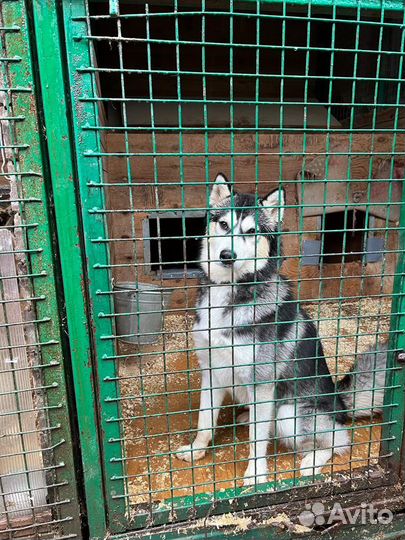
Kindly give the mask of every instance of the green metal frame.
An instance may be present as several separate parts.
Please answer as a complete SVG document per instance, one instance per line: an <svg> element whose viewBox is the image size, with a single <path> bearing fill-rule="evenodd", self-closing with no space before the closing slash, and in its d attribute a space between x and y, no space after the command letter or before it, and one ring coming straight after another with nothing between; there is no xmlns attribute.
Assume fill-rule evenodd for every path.
<svg viewBox="0 0 405 540"><path fill-rule="evenodd" d="M24 223L31 224L26 231L28 249L32 250L30 257L33 290L34 296L41 299L36 304L37 317L41 324L36 325L41 346L41 360L44 382L44 386L48 388L46 395L50 432L50 438L53 449L55 468L55 485L53 489L55 498L54 522L63 538L72 538L81 536L80 504L78 498L76 468L73 456L73 444L69 419L72 412L68 403L61 335L60 307L57 300L57 290L55 280L54 249L48 203L49 194L45 183L46 173L44 169L39 125L35 98L38 97L35 87L33 72L29 30L30 26L25 5L23 0L12 1L6 0L1 4L5 26L13 30L5 33L7 52L10 58L18 59L9 63L9 73L13 96L13 107L15 115L20 120L15 122L16 140L22 145L19 154L20 172L17 176L21 191ZM52 498L49 504L52 509Z"/></svg>
<svg viewBox="0 0 405 540"><path fill-rule="evenodd" d="M109 298L99 294L100 289L109 287L109 275L98 267L108 260L107 246L88 241L102 235L104 230L104 222L93 210L102 207L103 203L99 189L90 185L101 177L97 159L77 159L83 227L87 265L87 273L92 314L99 318L92 323L100 327L101 331L93 334L95 358L100 360L95 367L97 375L97 392L100 409L100 417L101 443L103 458L105 489L105 503L108 509L108 522L111 530L122 530L127 522L126 508L122 499L115 498L116 493L124 489L122 462L122 450L119 441L120 431L116 423L111 423L110 419L118 414L118 407L115 399L118 395L118 384L111 385L107 388L103 381L116 375L114 364L106 359L114 353L111 342L100 340L100 334L112 335L111 321L99 316L111 310ZM85 16L85 9L83 3L74 1L63 5L65 22L70 21L65 26L70 82L71 88L75 87L81 95L91 95L93 82L91 75L76 77L72 62L84 63L88 62L90 53L87 44L75 41L74 36L83 28L84 22L75 20L79 16ZM79 126L97 117L97 110L92 103L78 102L73 107L74 138L82 137L83 147L90 148L98 148L98 143L96 135L89 131L82 133ZM99 506L95 519L97 520L103 508L95 501ZM80 366L78 366L78 377L82 378L79 374ZM93 529L90 534L96 535ZM84 402L84 408L89 406ZM82 150L77 148L78 153Z"/></svg>
<svg viewBox="0 0 405 540"><path fill-rule="evenodd" d="M241 533L237 525L225 527L213 527L199 523L197 527L193 524L181 528L171 527L163 528L148 532L148 540L182 540L187 540L191 538L195 540L222 540L227 537L236 538L242 538L246 540L291 540L291 538L304 538L308 540L317 540L321 537L319 531L312 533L307 532L300 534L299 531L289 530L288 522L283 525L277 524L277 519L275 525L257 525L253 524ZM343 525L339 530L334 532L333 537L340 540L350 540L355 537L360 540L368 540L372 538L377 538L383 540L402 540L405 527L405 519L403 514L394 517L393 521L388 525L375 524L359 525ZM146 537L144 532L135 532L127 534L111 536L112 540L142 540Z"/></svg>
<svg viewBox="0 0 405 540"><path fill-rule="evenodd" d="M356 9L359 7L363 9L378 10L382 8L385 10L399 11L403 9L403 4L401 0L314 0L311 2L314 7L318 6L321 7L339 7L352 9ZM307 6L308 2L304 0L289 0L286 2L295 5L300 5ZM268 3L281 4L284 0L264 0L263 3L267 2ZM255 0L245 0L248 2L255 2Z"/></svg>
<svg viewBox="0 0 405 540"><path fill-rule="evenodd" d="M397 403L400 414L399 418L393 407L388 407L384 412L384 420L387 424L383 433L382 453L392 453L390 460L393 468L399 470L403 475L405 471L405 466L403 450L404 434L404 421L405 407L404 398L405 376L404 368L390 371L387 375L387 383L390 387L390 391L386 392L385 403ZM401 252L399 257L398 264L394 281L394 290L401 292L393 298L392 312L396 314L391 317L391 328L393 332L390 337L391 349L401 351L405 351L405 253ZM399 246L405 246L405 204L401 209L400 223ZM397 366L397 361L396 354L391 353L389 360L389 366L393 367ZM405 200L405 183L404 181L403 200Z"/></svg>
<svg viewBox="0 0 405 540"><path fill-rule="evenodd" d="M56 2L45 2L33 0L33 14L46 132L46 140L48 151L55 208L55 214L67 317L67 323L77 406L82 460L84 473L87 514L87 521L94 537L103 538L105 533L105 513L100 501L104 495L100 462L100 452L95 389L93 383L93 371L90 334L86 308L87 295L82 255L82 245L78 214L80 206L75 187L75 175L71 145L70 118L65 92L64 61Z"/></svg>
<svg viewBox="0 0 405 540"><path fill-rule="evenodd" d="M110 419L119 417L119 385L104 382L117 376L112 359L114 352L111 342L99 337L113 334L112 320L101 315L111 312L110 300L98 292L110 288L108 269L99 268L109 260L106 244L90 242L88 238L105 238L105 219L94 211L104 206L101 191L96 185L102 178L98 157L92 158L89 150L100 151L97 134L81 127L98 123L98 111L94 103L79 100L77 96L93 95L94 81L91 73L76 73L81 66L89 65L90 49L87 41L76 39L85 26L86 9L84 0L63 1L64 29L60 25L57 1L32 0L33 27L28 22L23 1L4 1L2 9L7 26L18 28L18 39L11 33L8 42L9 54L22 60L9 66L13 84L16 88L15 111L25 119L16 124L17 139L28 146L20 152L20 170L29 172L21 177L25 219L37 225L27 230L29 248L42 247L41 251L31 256L34 294L44 300L38 303L38 318L48 320L39 326L40 341L47 344L42 349L42 363L52 366L44 370L45 385L57 385L47 393L50 424L59 427L52 431L55 460L65 465L56 469L58 499L67 501L60 505L58 518L64 536L80 536L81 525L70 426L66 420L71 412L68 402L60 330L61 326L55 278L51 223L48 207L49 193L44 181L44 161L48 160L55 212L59 254L61 266L79 427L88 520L91 537L101 539L110 534L146 526L150 514L138 515L135 523L130 521L124 499L116 496L126 492L122 459L121 434L117 424ZM392 391L387 394L387 403L396 403L395 416L392 407L385 418L384 451L392 453L393 476L386 479L387 486L397 481L401 463L404 405L403 389L405 382L403 370L392 370L389 385ZM273 504L305 499L312 493L300 488L290 490L296 483L286 482L284 490L270 496L258 488L255 494L245 494L243 489L224 491L222 499L216 495L214 513L231 512ZM179 520L204 516L212 509L213 499L209 494L194 498L177 498L169 510L155 507L154 526L165 525L173 508ZM402 256L396 278L396 304L393 311L399 314L393 322L399 335L397 347L405 350L405 282L404 261ZM46 157L41 153L41 139L32 90L34 85L29 38L29 30L33 31L38 61L39 92L37 96L44 112ZM223 530L193 528L174 526L151 533L151 538L178 538L183 537L222 538ZM354 7L360 4L348 0L314 0L312 5ZM278 534L273 527L248 531L247 538L265 538ZM385 537L393 538L402 534L405 522L399 519ZM348 493L367 488L355 479L340 489ZM69 81L65 80L63 29L66 34L66 41ZM380 0L363 0L360 5L372 9L381 8ZM404 9L400 1L386 1L384 10ZM405 209L402 208L400 227L401 235L400 245L404 246ZM77 174L75 168L72 140L76 141ZM330 494L329 486L321 486L316 493ZM72 87L72 120L67 88ZM145 532L138 532L133 537L143 537ZM118 2L112 2L114 9L118 9ZM392 354L391 367L396 364ZM92 323L98 328L93 333Z"/></svg>
<svg viewBox="0 0 405 540"><path fill-rule="evenodd" d="M102 192L96 185L103 180L100 168L100 142L96 133L85 127L98 125L98 109L95 103L84 98L94 96L95 82L91 70L82 69L89 66L92 53L88 40L79 38L87 28L87 9L85 0L72 0L63 2L63 10L69 80L69 85L72 89L73 133L75 142L84 242L90 310L96 332L92 333L96 381L96 390L100 415L100 439L105 492L106 532L119 533L134 527L141 528L147 525L149 513L137 516L136 523L130 520L123 500L116 495L126 493L125 478L122 458L125 452L120 442L121 434L117 423L110 420L119 417L119 386L110 382L118 376L114 366L114 350L111 342L100 337L114 335L111 319L102 316L112 312L109 297L99 293L111 287L108 268L109 256L106 244L95 242L90 239L106 238L105 217L97 211L105 207ZM400 470L400 462L404 409L403 391L404 375L403 370L392 370L389 385L393 388L387 394L387 403L396 403L395 416L384 417L384 439L388 439L385 449L392 454L393 475L385 480L388 485L397 481ZM285 482L285 490L271 495L260 492L267 489L258 488L255 494L244 495L244 489L225 490L222 497L216 493L214 513L220 513L264 506L272 502L288 501L292 494L290 490L297 482ZM213 498L209 495L199 495L194 498L180 498L173 500L170 510L155 507L153 525L160 525L167 522L170 511L174 509L179 520L187 520L191 515L204 517L208 510L212 510ZM70 275L65 267L65 286L77 284L77 277L85 274L78 261L79 250L75 249L63 255L63 250L77 236L78 225L75 216L71 222L71 234L61 240L61 256L66 258L65 265L69 265L72 256L77 270ZM312 6L325 6L380 9L383 3L384 10L396 10L404 8L400 2L381 2L377 0L366 0L362 2L314 0ZM395 320L396 328L400 333L399 347L405 346L402 340L405 321L402 314L405 300L405 289L402 259L396 284L400 292L394 312L401 314ZM86 431L89 427L96 403L83 395L79 396L79 420L82 424L82 440L86 440ZM86 389L91 391L91 368L89 358L90 347L86 344L82 361L76 355L75 375L78 382L84 374ZM99 465L98 453L92 447L92 456L96 459L97 465L93 465L89 455L84 455L84 459L89 461L85 467L86 487L89 497L93 484L92 474ZM98 537L103 530L104 524L97 527L96 523L104 509L98 507L89 512L91 536ZM89 336L73 325L71 319L76 316L74 308L68 316L71 326L71 339L89 342ZM63 227L66 210L64 196L60 197L56 221ZM365 485L357 478L340 489L352 492L365 489ZM315 492L300 489L306 482L302 480L293 496L301 501ZM51 108L62 92L63 82L58 80L59 93L49 99L49 120L52 125ZM43 82L54 77L54 67L40 69ZM84 297L85 292L76 290L71 293L68 303L78 301L77 294ZM405 212L402 210L400 226L403 245L403 229L405 225ZM118 4L111 1L112 16L118 15ZM328 493L329 486L317 486L316 493ZM75 199L70 184L67 196L72 204ZM85 320L85 306L80 303L79 314ZM37 33L46 19L40 21L37 13ZM63 124L61 133L68 134L67 125ZM100 471L97 471L97 486L101 484ZM391 367L395 366L395 357L391 355ZM63 189L60 183L55 183L55 188ZM81 335L78 340L76 332L80 330ZM56 174L60 175L63 169L58 172L55 165ZM198 504L192 508L193 500ZM213 538L220 533L212 533Z"/></svg>
<svg viewBox="0 0 405 540"><path fill-rule="evenodd" d="M359 7L363 9L378 10L383 9L387 11L400 11L404 8L402 0L312 0L311 4L315 7L341 7L349 9L356 9ZM308 0L287 0L286 3L296 6L308 6ZM111 14L114 15L118 13L118 0L109 0L111 7ZM282 4L284 0L260 0L260 3L265 4ZM242 0L248 4L255 4L257 0ZM133 0L120 0L122 4L130 3ZM99 2L103 0L89 0L92 2Z"/></svg>

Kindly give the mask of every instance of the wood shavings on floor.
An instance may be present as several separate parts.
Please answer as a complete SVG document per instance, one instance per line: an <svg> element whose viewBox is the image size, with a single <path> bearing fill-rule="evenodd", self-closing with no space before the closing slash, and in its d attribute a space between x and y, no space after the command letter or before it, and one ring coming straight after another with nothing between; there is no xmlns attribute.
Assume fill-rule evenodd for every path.
<svg viewBox="0 0 405 540"><path fill-rule="evenodd" d="M126 457L130 505L163 501L175 497L220 491L241 486L248 455L248 427L235 424L237 408L228 403L222 410L215 438L216 449L210 448L202 460L195 462L194 467L177 459L173 454L180 445L188 443L193 437L191 430L196 428L198 413L200 376L191 336L193 317L186 315L167 315L165 319L164 334L156 344L141 347L142 357L136 356L139 351L135 346L121 344L119 353L124 357L119 366L123 428L126 441ZM377 333L382 341L389 329L390 313L390 300L365 298L350 302L324 302L319 305L309 304L304 307L317 324L331 373L346 373L352 366L356 353L375 347ZM377 463L381 436L381 418L376 418L373 425L367 420L348 425L354 441L350 453L333 457L333 463L324 467L323 472L347 471ZM276 440L275 446L269 444L269 480L279 483L300 474L293 471L299 468L300 457L287 451Z"/></svg>
<svg viewBox="0 0 405 540"><path fill-rule="evenodd" d="M362 298L347 302L325 302L304 305L305 309L318 327L318 333L321 338L323 347L330 371L334 373L338 371L343 372L348 372L355 359L356 352L360 353L370 349L375 351L376 343L376 335L378 335L378 342L387 341L390 322L391 304L391 297L383 298Z"/></svg>
<svg viewBox="0 0 405 540"><path fill-rule="evenodd" d="M216 516L212 516L206 519L201 519L196 521L193 528L201 528L212 527L218 529L231 529L233 534L247 531L253 520L251 516L247 516L229 513Z"/></svg>
<svg viewBox="0 0 405 540"><path fill-rule="evenodd" d="M286 530L295 534L302 534L307 533L312 531L312 529L304 525L293 523L289 517L284 513L280 513L275 516L271 517L261 523L262 526L270 525Z"/></svg>

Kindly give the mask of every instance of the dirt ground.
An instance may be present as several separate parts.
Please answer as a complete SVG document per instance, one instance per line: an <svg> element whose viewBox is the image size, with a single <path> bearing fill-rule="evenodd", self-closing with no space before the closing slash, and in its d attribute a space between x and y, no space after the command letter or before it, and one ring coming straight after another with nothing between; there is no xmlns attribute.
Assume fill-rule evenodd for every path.
<svg viewBox="0 0 405 540"><path fill-rule="evenodd" d="M210 449L202 460L195 462L194 467L176 458L173 453L178 447L189 442L192 437L190 430L196 427L199 397L199 374L197 358L193 351L190 330L194 321L191 315L166 315L163 334L159 342L153 345L143 346L140 351L134 345L120 344L120 352L124 357L120 364L123 428L126 441L126 457L131 505L161 501L169 498L223 490L227 488L241 486L248 453L248 427L234 423L240 409L229 403L221 412L214 443L218 448ZM319 331L331 373L343 373L351 369L355 354L375 346L375 333L382 334L379 339L383 340L389 328L390 299L364 299L344 303L334 302L305 306L316 322L319 318ZM349 475L351 469L376 464L379 453L381 434L381 418L348 423L352 436L351 452L337 458L323 468L323 474L346 470ZM299 475L299 457L276 442L276 447L269 445L269 481L279 482ZM142 358L136 355L142 351Z"/></svg>

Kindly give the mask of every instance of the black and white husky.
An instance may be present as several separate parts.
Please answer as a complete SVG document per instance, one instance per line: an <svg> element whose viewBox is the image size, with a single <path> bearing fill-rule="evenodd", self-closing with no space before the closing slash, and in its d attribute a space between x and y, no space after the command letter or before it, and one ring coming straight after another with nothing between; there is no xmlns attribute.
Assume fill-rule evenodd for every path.
<svg viewBox="0 0 405 540"><path fill-rule="evenodd" d="M235 402L248 406L248 413L242 413L242 420L249 422L250 453L244 479L245 485L266 482L268 469L266 457L269 438L279 437L287 447L302 453L301 475L317 474L334 453L341 454L349 448L349 434L344 425L348 415L359 417L381 412L385 377L386 347L379 352L359 355L355 367L356 374L349 373L335 385L325 360L322 346L314 324L293 298L289 283L279 274L280 244L278 229L284 213L284 190L275 190L257 203L254 195L233 193L225 176L219 173L213 186L210 198L210 217L201 252L200 262L205 276L201 284L193 335L202 373L200 401L197 435L193 443L178 449L176 457L190 462L203 457L212 439L220 408L226 395L231 395Z"/></svg>

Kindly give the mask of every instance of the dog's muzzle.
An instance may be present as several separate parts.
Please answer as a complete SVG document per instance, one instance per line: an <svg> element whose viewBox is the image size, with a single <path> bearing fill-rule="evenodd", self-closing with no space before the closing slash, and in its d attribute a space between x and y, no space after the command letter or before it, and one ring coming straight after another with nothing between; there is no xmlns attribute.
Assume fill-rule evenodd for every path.
<svg viewBox="0 0 405 540"><path fill-rule="evenodd" d="M236 258L236 253L230 250L222 250L220 253L220 259L221 263L225 266L230 266L235 262Z"/></svg>

